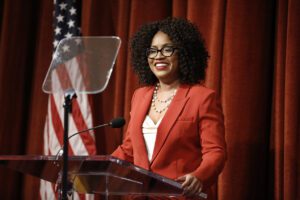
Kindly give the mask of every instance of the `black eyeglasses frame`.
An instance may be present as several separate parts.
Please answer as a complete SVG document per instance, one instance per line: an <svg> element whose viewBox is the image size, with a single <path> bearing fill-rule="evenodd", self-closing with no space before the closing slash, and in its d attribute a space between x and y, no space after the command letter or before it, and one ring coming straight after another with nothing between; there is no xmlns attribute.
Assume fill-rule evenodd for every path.
<svg viewBox="0 0 300 200"><path fill-rule="evenodd" d="M147 48L146 53L147 58L152 59L154 59L158 54L160 51L161 55L163 55L165 57L170 57L174 54L175 50L179 49L179 48L171 46L165 46L160 49L152 48L153 47ZM171 54L170 55L166 55L162 52L166 49L164 48L171 48L172 50ZM156 52L155 56L151 57L149 57L149 50L155 50Z"/></svg>

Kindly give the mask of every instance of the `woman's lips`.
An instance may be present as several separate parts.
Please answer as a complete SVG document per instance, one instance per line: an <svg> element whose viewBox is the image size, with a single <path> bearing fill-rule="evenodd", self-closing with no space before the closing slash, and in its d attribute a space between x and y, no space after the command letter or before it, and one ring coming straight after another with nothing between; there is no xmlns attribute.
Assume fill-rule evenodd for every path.
<svg viewBox="0 0 300 200"><path fill-rule="evenodd" d="M163 70L167 69L168 65L168 63L155 63L155 68L158 70Z"/></svg>

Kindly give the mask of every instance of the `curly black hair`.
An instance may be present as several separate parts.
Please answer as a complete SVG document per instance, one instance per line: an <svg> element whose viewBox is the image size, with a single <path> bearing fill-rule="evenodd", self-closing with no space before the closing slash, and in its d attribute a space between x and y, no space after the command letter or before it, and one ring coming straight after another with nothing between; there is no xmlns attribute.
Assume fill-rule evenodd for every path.
<svg viewBox="0 0 300 200"><path fill-rule="evenodd" d="M141 26L132 38L130 47L131 53L131 60L134 72L136 73L141 85L155 85L158 80L152 72L149 66L146 54L146 49L150 47L154 36L158 31L162 31L169 36L171 40L179 50L178 52L179 62L179 75L180 83L191 85L201 83L205 78L205 73L207 66L207 62L209 57L207 49L206 49L204 40L196 25L185 19L179 18L168 18L163 20L154 22Z"/></svg>

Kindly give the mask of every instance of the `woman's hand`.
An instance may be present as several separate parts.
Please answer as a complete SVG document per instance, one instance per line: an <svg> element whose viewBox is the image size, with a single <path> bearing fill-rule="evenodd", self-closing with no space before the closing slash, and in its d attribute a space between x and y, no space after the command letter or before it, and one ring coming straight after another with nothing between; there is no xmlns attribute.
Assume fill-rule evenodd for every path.
<svg viewBox="0 0 300 200"><path fill-rule="evenodd" d="M198 196L202 190L203 185L200 180L191 174L187 174L185 175L180 177L175 181L179 181L182 185L184 191L184 195L189 197L194 196Z"/></svg>

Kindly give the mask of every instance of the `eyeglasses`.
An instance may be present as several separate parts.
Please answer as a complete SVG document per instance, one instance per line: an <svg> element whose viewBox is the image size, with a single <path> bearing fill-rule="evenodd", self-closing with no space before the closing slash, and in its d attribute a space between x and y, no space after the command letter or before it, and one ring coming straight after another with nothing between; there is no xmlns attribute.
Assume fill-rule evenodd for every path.
<svg viewBox="0 0 300 200"><path fill-rule="evenodd" d="M178 49L178 48L170 46L164 46L164 47L159 50L160 49L152 48L148 48L146 51L146 56L151 59L154 59L158 54L159 51L164 57L168 57L172 56L176 49Z"/></svg>

